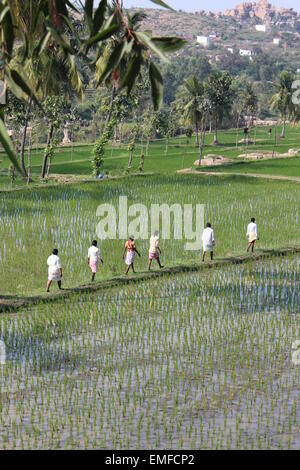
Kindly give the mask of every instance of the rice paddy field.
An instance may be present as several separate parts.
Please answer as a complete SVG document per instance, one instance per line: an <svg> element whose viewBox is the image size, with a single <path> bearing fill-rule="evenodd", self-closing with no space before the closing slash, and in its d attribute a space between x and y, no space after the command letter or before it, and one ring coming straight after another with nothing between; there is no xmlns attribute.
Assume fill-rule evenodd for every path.
<svg viewBox="0 0 300 470"><path fill-rule="evenodd" d="M68 289L89 283L91 275L87 261L87 252L93 238L97 238L97 206L111 203L118 210L119 197L127 196L129 205L140 202L150 209L151 204L205 204L205 222L211 221L215 234L215 258L234 258L246 253L246 230L250 217L256 217L260 239L255 246L258 253L300 246L300 187L297 182L254 178L241 174L224 175L176 174L175 170L192 166L198 150L176 139L170 143L168 156L163 154L164 142L158 141L151 144L143 175L66 184L30 186L25 190L10 187L6 158L0 155L2 171L0 178L0 299L28 299L37 294L39 303L0 313L0 449L298 449L300 445L300 399L299 366L293 361L292 346L300 337L300 256L296 253L285 256L277 254L261 260L250 256L244 264L225 264L173 274L168 273L146 280L141 277L147 271L149 240L136 240L141 257L135 260L136 275L131 274L127 284L117 283L125 270L122 254L125 239L99 241L104 264L97 272L95 289L75 293ZM174 221L171 216L171 239L160 240L163 264L167 267L193 266L201 260L201 251L185 251L186 239L174 240ZM61 174L90 175L90 146L81 146L70 156L71 149L60 149L52 164L52 171ZM226 171L252 173L299 176L299 157L280 160L226 165ZM54 247L58 248L63 270L64 297L55 296L46 302L47 259ZM115 175L122 175L127 164L128 151L115 148L109 150L104 169ZM222 148L209 147L206 152L229 155L234 159L243 149L234 147L235 131L220 133ZM287 143L280 142L281 152L300 147L296 130L289 127ZM42 151L38 149L32 158L34 180L40 171ZM268 150L273 148L263 129L258 131L259 146ZM103 280L115 280L116 286L103 289ZM137 148L133 165L137 170L141 148ZM50 291L57 294L57 286L53 284Z"/></svg>
<svg viewBox="0 0 300 470"><path fill-rule="evenodd" d="M300 260L294 257L276 257L263 262L255 262L242 266L230 266L202 273L182 274L127 287L73 297L58 303L37 306L17 314L3 314L0 318L0 334L7 347L7 362L0 367L0 448L63 449L238 449L298 449L300 444L299 370L291 361L291 346L295 338L299 338Z"/></svg>
<svg viewBox="0 0 300 470"><path fill-rule="evenodd" d="M109 203L113 205L118 213L119 196L128 196L128 207L134 203L142 203L149 209L152 204L197 204L205 204L205 222L209 220L214 228L216 242L215 253L216 257L234 256L244 253L247 245L246 230L250 218L254 214L257 219L260 239L256 248L265 249L300 245L299 214L300 189L298 184L282 181L260 181L241 176L230 176L166 175L164 176L145 176L76 185L61 186L57 188L42 188L29 191L1 192L0 213L0 260L1 294L22 295L44 292L47 275L46 261L54 246L58 248L63 268L63 283L66 288L89 282L90 278L90 271L87 264L87 251L93 238L97 238L97 225L100 220L96 215L97 208L100 204ZM97 273L98 280L119 276L125 269L122 252L125 241L117 239L100 242L100 249L104 262L104 268ZM182 241L174 239L174 221L171 215L171 231L169 240L161 240L162 258L164 264L171 266L189 263L201 259L200 251L186 251L184 233ZM142 256L136 260L136 270L142 272L147 269L148 257L148 239L137 241L137 246ZM132 218L128 217L128 226ZM193 222L195 228L195 216Z"/></svg>

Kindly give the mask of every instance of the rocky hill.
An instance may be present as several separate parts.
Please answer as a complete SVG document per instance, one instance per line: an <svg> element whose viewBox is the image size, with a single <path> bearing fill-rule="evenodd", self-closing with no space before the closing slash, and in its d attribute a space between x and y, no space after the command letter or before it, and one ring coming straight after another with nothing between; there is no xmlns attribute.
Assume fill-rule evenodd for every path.
<svg viewBox="0 0 300 470"><path fill-rule="evenodd" d="M151 30L153 35L161 36L176 35L185 38L188 42L187 47L176 55L185 54L189 51L198 51L207 56L211 64L217 64L226 61L226 57L231 61L239 55L241 49L251 51L250 61L260 50L271 57L284 67L292 67L296 70L300 69L300 14L292 9L282 8L278 9L266 0L260 0L256 2L246 2L232 9L217 13L206 11L200 11L193 13L189 13L181 11L171 11L159 9L146 9L147 18L142 25L142 29ZM206 48L197 43L197 36L206 36L210 39ZM257 24L266 26L266 31L262 32L255 29Z"/></svg>
<svg viewBox="0 0 300 470"><path fill-rule="evenodd" d="M295 10L282 7L283 8L278 9L273 5L268 2L268 0L260 0L257 2L245 2L239 5L232 9L229 9L224 12L224 16L229 16L241 21L254 20L259 20L265 24L278 26L283 25L288 25L294 28L300 25L300 15Z"/></svg>

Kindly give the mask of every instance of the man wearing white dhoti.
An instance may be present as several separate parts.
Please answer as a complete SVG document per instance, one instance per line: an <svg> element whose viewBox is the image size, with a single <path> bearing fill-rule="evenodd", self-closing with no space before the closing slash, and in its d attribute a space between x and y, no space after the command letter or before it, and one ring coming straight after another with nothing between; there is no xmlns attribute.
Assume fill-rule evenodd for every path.
<svg viewBox="0 0 300 470"><path fill-rule="evenodd" d="M58 256L58 251L57 249L53 249L52 255L48 257L47 261L48 269L48 276L47 287L46 291L49 292L50 286L52 282L53 281L57 281L59 289L61 289L62 273L62 269L60 259Z"/></svg>
<svg viewBox="0 0 300 470"><path fill-rule="evenodd" d="M212 262L213 259L213 251L215 243L214 234L214 232L212 228L211 229L211 224L208 222L206 227L203 232L202 237L203 247L203 251L202 262L204 262L206 252L210 252L210 256Z"/></svg>
<svg viewBox="0 0 300 470"><path fill-rule="evenodd" d="M127 275L131 267L133 272L135 273L134 267L134 263L135 253L137 253L139 257L141 256L137 249L136 250L136 245L134 241L134 237L132 235L127 242L126 241L125 245L122 258L125 259L125 254L127 249L126 259L125 262L127 266L127 269L125 273Z"/></svg>
<svg viewBox="0 0 300 470"><path fill-rule="evenodd" d="M246 236L248 239L249 243L247 248L247 252L249 252L250 247L253 254L254 250L254 245L256 240L259 240L257 228L257 224L255 222L255 218L251 218L251 222L248 224Z"/></svg>

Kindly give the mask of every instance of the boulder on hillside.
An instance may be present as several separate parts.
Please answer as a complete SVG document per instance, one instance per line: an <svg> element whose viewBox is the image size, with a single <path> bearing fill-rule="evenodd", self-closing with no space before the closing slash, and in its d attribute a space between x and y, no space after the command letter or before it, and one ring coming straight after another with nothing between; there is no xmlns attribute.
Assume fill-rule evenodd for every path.
<svg viewBox="0 0 300 470"><path fill-rule="evenodd" d="M225 164L231 162L231 160L223 156L219 155L212 154L208 154L203 158L201 162L201 166L212 166ZM194 166L199 166L199 160L197 160L194 162Z"/></svg>
<svg viewBox="0 0 300 470"><path fill-rule="evenodd" d="M293 157L294 156L299 156L300 154L300 149L289 149L288 151L288 155Z"/></svg>
<svg viewBox="0 0 300 470"><path fill-rule="evenodd" d="M258 160L269 159L275 156L278 156L277 152L273 154L272 150L267 152L255 152L246 154L242 154L238 155L238 159L239 158L247 160Z"/></svg>

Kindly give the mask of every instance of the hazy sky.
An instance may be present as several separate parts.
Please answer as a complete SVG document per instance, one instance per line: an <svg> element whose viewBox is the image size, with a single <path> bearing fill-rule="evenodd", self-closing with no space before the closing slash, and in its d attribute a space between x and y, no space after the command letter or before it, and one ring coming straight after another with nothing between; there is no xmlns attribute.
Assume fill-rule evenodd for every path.
<svg viewBox="0 0 300 470"><path fill-rule="evenodd" d="M209 2L202 0L165 0L166 4L167 3L175 9L181 9L185 11L195 11L202 10L219 11L223 11L228 8L232 8L238 4L243 3L243 0L209 0ZM278 7L294 8L295 10L300 11L300 4L299 0L269 0L269 3L276 5ZM127 7L135 6L155 8L155 4L154 4L148 0L124 0L124 5Z"/></svg>

